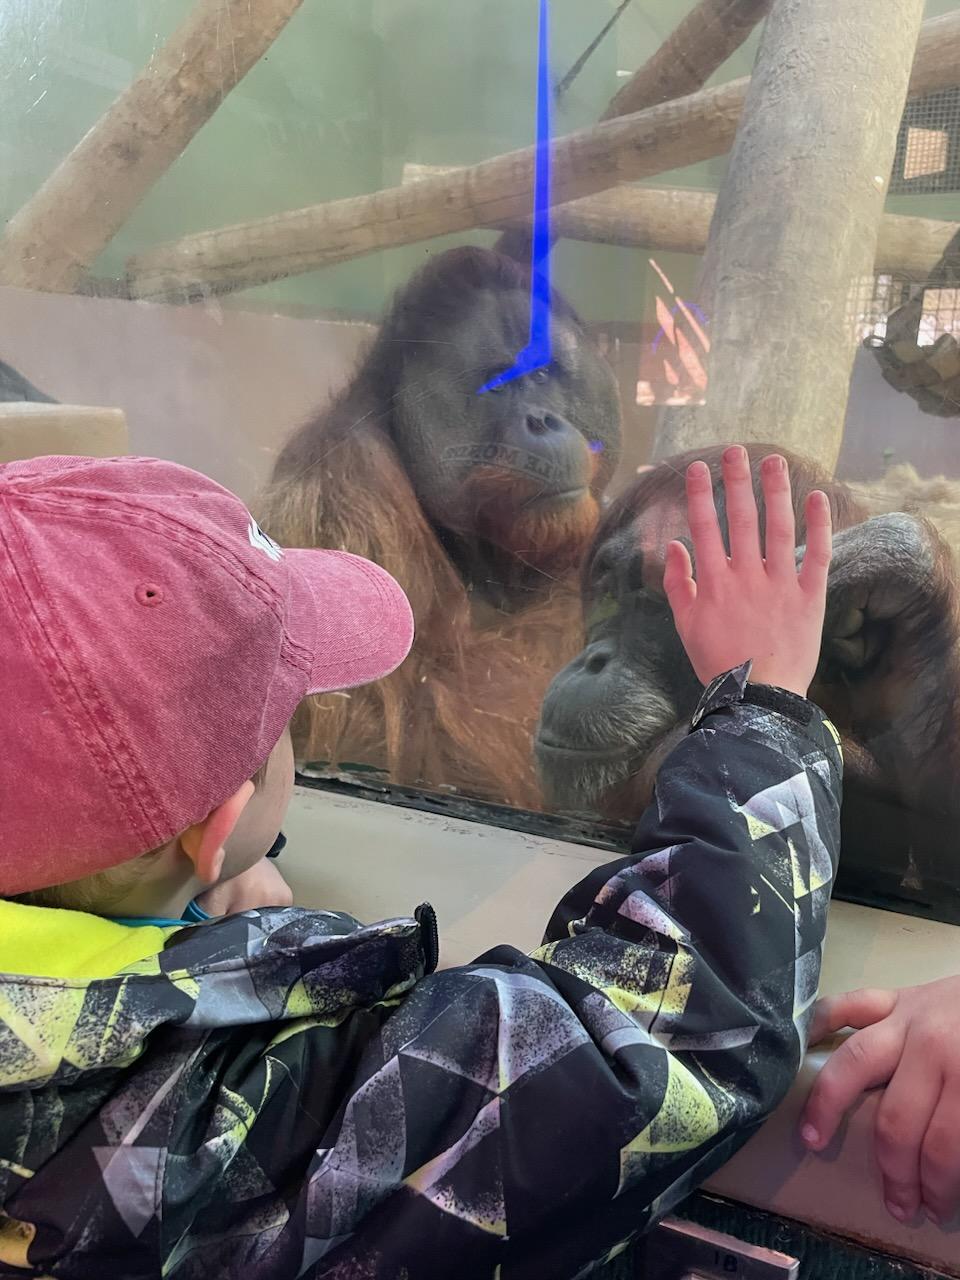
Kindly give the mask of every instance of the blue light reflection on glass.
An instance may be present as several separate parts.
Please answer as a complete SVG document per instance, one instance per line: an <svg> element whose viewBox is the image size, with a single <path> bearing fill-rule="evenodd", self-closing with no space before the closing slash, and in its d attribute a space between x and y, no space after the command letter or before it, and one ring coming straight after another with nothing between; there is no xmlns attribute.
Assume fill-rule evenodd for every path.
<svg viewBox="0 0 960 1280"><path fill-rule="evenodd" d="M513 366L499 374L479 389L478 394L493 390L550 364L552 359L550 315L551 311L551 104L552 88L549 71L549 0L540 0L539 17L537 92L537 108L531 265L530 326L528 344L518 355Z"/></svg>

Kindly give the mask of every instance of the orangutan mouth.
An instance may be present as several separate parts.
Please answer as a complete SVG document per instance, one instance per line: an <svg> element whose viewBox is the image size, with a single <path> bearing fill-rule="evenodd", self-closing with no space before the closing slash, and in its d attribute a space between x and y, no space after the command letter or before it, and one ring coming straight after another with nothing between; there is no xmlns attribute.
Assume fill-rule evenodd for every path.
<svg viewBox="0 0 960 1280"><path fill-rule="evenodd" d="M577 747L571 746L567 743L559 742L551 737L538 733L535 742L536 749L553 755L576 759L614 762L628 759L638 751L634 745L623 746Z"/></svg>
<svg viewBox="0 0 960 1280"><path fill-rule="evenodd" d="M581 485L556 491L550 491L541 493L532 498L529 505L540 505L550 503L569 503L580 501L588 492L587 486Z"/></svg>

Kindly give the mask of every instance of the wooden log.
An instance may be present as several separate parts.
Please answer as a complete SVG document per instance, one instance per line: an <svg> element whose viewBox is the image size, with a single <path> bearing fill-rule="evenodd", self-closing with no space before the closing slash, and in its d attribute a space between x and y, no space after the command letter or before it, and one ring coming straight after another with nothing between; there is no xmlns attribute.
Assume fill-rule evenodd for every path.
<svg viewBox="0 0 960 1280"><path fill-rule="evenodd" d="M674 252L700 254L704 251L716 200L715 193L682 188L676 189L624 186L556 206L553 212L554 231L558 237L593 243ZM457 166L438 166L409 163L403 169L403 184L457 172ZM529 228L529 220L487 229L503 231L503 237L494 247L512 257L504 239Z"/></svg>
<svg viewBox="0 0 960 1280"><path fill-rule="evenodd" d="M924 280L933 272L944 253L956 238L960 227L955 223L909 216L887 214L881 221L876 254L875 270Z"/></svg>
<svg viewBox="0 0 960 1280"><path fill-rule="evenodd" d="M557 234L568 239L663 252L702 254L706 249L710 223L718 199L713 193L684 189L664 189L641 187L622 187L556 207L554 218ZM958 232L958 223L908 216L887 214L881 220L874 270L922 280L928 277Z"/></svg>
<svg viewBox="0 0 960 1280"><path fill-rule="evenodd" d="M529 212L535 149L531 147L405 186L292 211L186 237L135 256L128 269L130 295L143 298L199 296L226 292L323 267L385 248L430 239L443 234L518 220ZM559 138L553 145L553 201L562 202L715 155L730 145L742 105L745 82L737 82Z"/></svg>
<svg viewBox="0 0 960 1280"><path fill-rule="evenodd" d="M743 42L768 11L772 0L700 0L647 63L620 89L601 117L601 121L622 117L695 92L703 87L711 76ZM532 223L528 220L507 230L494 247L517 260L527 259L532 249ZM563 234L554 217L551 232L554 241Z"/></svg>
<svg viewBox="0 0 960 1280"><path fill-rule="evenodd" d="M841 445L851 371L857 344L852 302L862 281L872 276L884 201L923 10L923 0L887 0L882 24L871 0L778 0L767 22L741 123L711 226L698 301L710 318L709 381L706 406L664 413L655 442L655 458L713 442L774 440L833 469Z"/></svg>
<svg viewBox="0 0 960 1280"><path fill-rule="evenodd" d="M919 97L942 89L956 86L960 81L960 13L953 12L927 21L922 24L915 54L908 92L908 97Z"/></svg>
<svg viewBox="0 0 960 1280"><path fill-rule="evenodd" d="M622 186L555 207L554 224L558 236L576 241L642 249L653 252L671 252L701 255L705 250L717 198L715 193L686 188L662 188ZM880 225L875 271L918 280L928 280L960 233L958 223L901 215L884 215ZM410 164L404 167L404 183L455 172L457 167Z"/></svg>
<svg viewBox="0 0 960 1280"><path fill-rule="evenodd" d="M705 247L716 198L714 193L687 189L666 189L642 187L620 187L559 206L554 211L554 226L558 237L581 241L647 249L653 251L701 254Z"/></svg>
<svg viewBox="0 0 960 1280"><path fill-rule="evenodd" d="M0 240L0 282L49 291L71 291L157 180L166 171L233 88L270 47L303 0L201 0L193 12L8 224Z"/></svg>
<svg viewBox="0 0 960 1280"><path fill-rule="evenodd" d="M646 63L620 89L600 119L606 120L633 113L672 99L688 95L702 88L710 78L744 42L769 12L773 0L700 0Z"/></svg>
<svg viewBox="0 0 960 1280"><path fill-rule="evenodd" d="M450 233L520 220L529 212L534 150L530 147L412 185L301 209L189 236L138 255L130 260L128 287L132 297L177 299L225 293L331 265L373 252ZM723 154L732 144L750 80L744 78L558 139L554 145L554 202L562 203ZM911 81L911 92L925 93L960 82L960 12L925 22Z"/></svg>

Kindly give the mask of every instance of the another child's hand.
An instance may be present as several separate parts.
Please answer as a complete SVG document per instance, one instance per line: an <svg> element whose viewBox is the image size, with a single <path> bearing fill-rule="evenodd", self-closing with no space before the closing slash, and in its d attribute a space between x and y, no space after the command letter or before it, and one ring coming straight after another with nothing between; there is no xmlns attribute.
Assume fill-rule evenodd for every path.
<svg viewBox="0 0 960 1280"><path fill-rule="evenodd" d="M293 904L292 892L272 860L263 858L251 868L231 878L219 882L198 896L196 900L199 906L211 916L222 916L268 906L289 906Z"/></svg>
<svg viewBox="0 0 960 1280"><path fill-rule="evenodd" d="M818 1002L810 1042L847 1027L858 1028L829 1058L812 1090L803 1115L801 1133L807 1147L819 1152L831 1141L844 1116L866 1089L884 1087L875 1125L875 1149L888 1210L899 1222L913 1219L921 1208L936 1222L946 1221L960 1209L960 978L956 977L902 990L862 990Z"/></svg>
<svg viewBox="0 0 960 1280"><path fill-rule="evenodd" d="M807 545L799 574L796 567L795 530L789 474L784 458L774 454L764 459L761 472L766 512L765 541L766 558L761 554L758 516L747 452L735 445L724 453L723 470L731 556L726 553L716 513L709 470L703 462L692 463L687 472L688 517L696 565L696 580L687 548L680 542L669 543L663 583L678 632L695 671L704 686L719 675L752 658L751 681L783 687L805 697L817 666L821 644L827 576L832 551L830 510L826 495L816 490L806 499Z"/></svg>

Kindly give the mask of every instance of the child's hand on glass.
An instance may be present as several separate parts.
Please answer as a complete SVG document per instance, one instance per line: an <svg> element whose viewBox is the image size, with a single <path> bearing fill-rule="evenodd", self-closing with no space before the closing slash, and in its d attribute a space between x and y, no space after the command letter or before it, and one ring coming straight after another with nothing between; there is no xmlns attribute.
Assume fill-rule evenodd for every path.
<svg viewBox="0 0 960 1280"><path fill-rule="evenodd" d="M695 577L690 555L683 542L669 543L663 584L679 634L698 678L706 685L717 676L752 658L752 682L779 686L805 697L818 663L824 617L827 575L833 546L829 502L821 491L811 492L806 501L807 543L799 573L795 553L795 526L788 469L783 458L774 454L762 460L761 475L765 506L765 556L761 553L758 515L746 449L734 445L724 453L723 470L730 549L728 557L717 518L709 469L703 462L692 463L687 472L688 517L695 560Z"/></svg>
<svg viewBox="0 0 960 1280"><path fill-rule="evenodd" d="M263 858L246 871L217 883L196 898L198 905L211 916L223 916L267 906L293 906L292 891L272 860Z"/></svg>
<svg viewBox="0 0 960 1280"><path fill-rule="evenodd" d="M818 1152L830 1143L846 1114L866 1089L883 1088L875 1123L875 1149L888 1210L899 1222L913 1219L921 1210L936 1223L952 1218L960 1207L960 978L955 977L899 990L864 989L818 1002L810 1037L811 1044L847 1027L858 1028L829 1058L811 1091L801 1123L801 1135L809 1148Z"/></svg>

